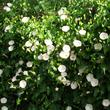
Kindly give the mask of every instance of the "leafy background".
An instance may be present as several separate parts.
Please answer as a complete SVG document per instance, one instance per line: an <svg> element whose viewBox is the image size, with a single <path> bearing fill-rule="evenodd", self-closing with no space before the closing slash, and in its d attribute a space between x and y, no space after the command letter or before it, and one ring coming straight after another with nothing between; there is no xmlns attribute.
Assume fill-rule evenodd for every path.
<svg viewBox="0 0 110 110"><path fill-rule="evenodd" d="M110 34L110 0L48 0L17 0L5 1L1 0L0 9L0 68L3 69L3 73L0 79L0 97L5 97L9 100L5 105L11 110L65 110L66 106L71 106L75 110L84 110L86 104L91 103L95 110L110 110L110 107L102 107L102 100L107 98L110 99L110 63L109 64L110 56L110 38L105 41L101 41L103 48L101 51L94 51L94 43L99 42L99 32L106 32ZM73 81L77 81L80 86L75 90L71 90L70 86L66 86L59 82L57 78L60 74L57 69L60 64L66 65L68 74L67 79ZM46 53L46 47L44 43L44 39L50 39L53 41L55 48L54 52L50 56L49 61L39 61L37 58L40 53ZM77 59L73 62L68 59L65 60L58 57L58 55L62 48L64 44L68 44L71 46L71 50L74 50L77 55ZM31 51L27 51L24 45L26 41L31 40L33 43L35 39L39 40L40 44L37 49L33 52ZM93 87L87 82L86 77L87 73L92 73L99 81L99 86ZM58 11L62 7L66 7L68 15L68 19L63 21L59 18ZM15 82L12 82L12 78L20 67L24 71L28 71L28 76L23 75L22 72L20 74ZM83 45L81 48L74 48L72 41L77 38L81 40ZM6 12L3 8L7 2L11 2L13 4L12 8L10 12ZM11 53L8 49L8 43L11 40L15 40L14 49ZM19 88L19 81L24 79L27 81L27 85L25 89ZM71 26L68 33L62 32L61 27L65 25ZM82 37L78 34L78 31L83 28L87 31L86 36ZM21 22L22 16L26 16L30 18L29 22L24 24ZM87 67L82 76L78 76L79 68ZM8 24L13 26L11 30L7 32L4 32L5 28ZM28 68L26 65L27 60L33 62L32 68ZM23 65L19 65L18 62L21 60L25 61ZM36 35L34 36L30 33L36 30ZM58 91L54 91L57 86L59 89ZM76 18L80 18L80 20L76 22ZM9 88L13 84L15 88ZM90 93L86 94L87 91L90 91ZM101 56L105 57L102 60Z"/></svg>

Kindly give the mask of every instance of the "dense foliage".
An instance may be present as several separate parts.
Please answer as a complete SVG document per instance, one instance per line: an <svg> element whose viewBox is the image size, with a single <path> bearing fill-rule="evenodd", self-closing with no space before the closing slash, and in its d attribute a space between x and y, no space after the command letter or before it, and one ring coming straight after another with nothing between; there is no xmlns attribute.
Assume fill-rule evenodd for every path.
<svg viewBox="0 0 110 110"><path fill-rule="evenodd" d="M0 72L0 104L1 110L110 110L110 44L110 0L12 0L6 3L3 0L0 9Z"/></svg>

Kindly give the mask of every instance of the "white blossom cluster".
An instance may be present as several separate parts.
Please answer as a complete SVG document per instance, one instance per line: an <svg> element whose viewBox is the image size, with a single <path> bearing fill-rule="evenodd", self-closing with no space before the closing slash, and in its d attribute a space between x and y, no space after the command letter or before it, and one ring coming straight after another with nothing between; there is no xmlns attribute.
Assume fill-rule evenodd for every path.
<svg viewBox="0 0 110 110"><path fill-rule="evenodd" d="M102 105L105 107L109 107L110 105L110 100L108 99L103 99L102 101ZM85 109L86 110L94 110L93 107L93 105L91 104L86 104Z"/></svg>
<svg viewBox="0 0 110 110"><path fill-rule="evenodd" d="M13 75L12 82L15 82L17 80L17 76L19 76L22 71L22 68L19 68L16 73L14 77Z"/></svg>
<svg viewBox="0 0 110 110"><path fill-rule="evenodd" d="M98 79L94 78L93 74L89 73L86 77L87 81L91 83L92 86L95 87L99 85L99 83Z"/></svg>
<svg viewBox="0 0 110 110"><path fill-rule="evenodd" d="M47 50L47 52L46 53L42 53L39 55L38 56L38 60L42 60L47 61L49 60L49 55L53 52L55 48L51 39L45 39L44 42L46 46Z"/></svg>
<svg viewBox="0 0 110 110"><path fill-rule="evenodd" d="M58 70L61 74L58 78L58 80L60 80L64 85L72 87L70 88L73 89L73 90L77 88L78 86L77 82L76 81L72 81L72 83L70 80L66 79L67 74L66 70L66 66L64 65L59 65Z"/></svg>
<svg viewBox="0 0 110 110"><path fill-rule="evenodd" d="M59 15L61 20L66 20L68 18L67 11L66 7L62 7L58 12L58 16Z"/></svg>
<svg viewBox="0 0 110 110"><path fill-rule="evenodd" d="M39 44L39 41L37 40L33 41L30 40L26 41L24 47L26 47L26 50L29 52L34 52L37 48Z"/></svg>
<svg viewBox="0 0 110 110"><path fill-rule="evenodd" d="M63 48L59 55L61 58L66 59L70 56L70 51L71 49L69 45L65 44L63 47Z"/></svg>
<svg viewBox="0 0 110 110"><path fill-rule="evenodd" d="M6 97L2 97L0 100L0 101L3 106L1 106L1 110L8 110L8 107L2 104L6 104L7 102L7 98Z"/></svg>
<svg viewBox="0 0 110 110"><path fill-rule="evenodd" d="M15 44L14 40L10 40L8 43L9 45L8 49L9 51L13 51L14 49L14 44Z"/></svg>
<svg viewBox="0 0 110 110"><path fill-rule="evenodd" d="M23 75L27 75L28 77L28 71L24 71L21 70L23 69L19 68L15 75L14 77L13 75L12 82L18 81L17 80L17 76L21 75L19 74L21 73L22 75L22 71L23 72ZM20 80L19 85L19 87L24 89L25 87L26 89L27 82L24 80ZM10 88L14 88L14 86L15 85L11 84Z"/></svg>
<svg viewBox="0 0 110 110"><path fill-rule="evenodd" d="M3 9L7 12L11 11L11 7L13 6L11 3L7 3L7 5L6 7L5 5Z"/></svg>
<svg viewBox="0 0 110 110"><path fill-rule="evenodd" d="M45 39L44 42L47 48L47 53L48 55L52 53L53 52L55 48L51 39Z"/></svg>
<svg viewBox="0 0 110 110"><path fill-rule="evenodd" d="M66 59L70 58L71 61L75 61L76 59L76 55L74 51L71 51L71 49L69 45L65 44L62 49L62 50L59 54L59 55L62 59Z"/></svg>
<svg viewBox="0 0 110 110"><path fill-rule="evenodd" d="M28 71L24 70L23 72L22 70L22 68L19 68L16 73L14 77L13 75L12 82L13 82L17 81L17 77L21 75L23 73L23 75L28 76ZM26 89L27 82L25 80L21 80L19 83L19 87L24 89L25 87ZM27 68L31 68L33 66L33 62L32 61L28 61L26 64ZM19 63L19 65L21 65L25 62L21 60L17 63ZM14 88L13 84L12 86L11 84L10 88Z"/></svg>
<svg viewBox="0 0 110 110"><path fill-rule="evenodd" d="M60 80L64 85L69 86L70 85L70 81L67 79L66 78L67 75L66 70L66 66L64 65L59 65L58 70L61 74L58 78L58 80Z"/></svg>

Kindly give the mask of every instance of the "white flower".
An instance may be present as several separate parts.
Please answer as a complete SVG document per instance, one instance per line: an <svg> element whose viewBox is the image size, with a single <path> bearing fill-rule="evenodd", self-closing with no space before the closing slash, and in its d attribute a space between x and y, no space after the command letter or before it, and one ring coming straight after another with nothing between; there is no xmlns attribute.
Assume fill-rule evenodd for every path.
<svg viewBox="0 0 110 110"><path fill-rule="evenodd" d="M31 51L35 51L36 47L34 46L32 46L31 49Z"/></svg>
<svg viewBox="0 0 110 110"><path fill-rule="evenodd" d="M61 76L65 77L66 75L67 77L67 72L61 72Z"/></svg>
<svg viewBox="0 0 110 110"><path fill-rule="evenodd" d="M103 99L102 104L102 105L106 107L110 106L110 100L108 99Z"/></svg>
<svg viewBox="0 0 110 110"><path fill-rule="evenodd" d="M76 56L74 52L75 51L71 51L70 55L70 59L71 61L75 61L76 60Z"/></svg>
<svg viewBox="0 0 110 110"><path fill-rule="evenodd" d="M18 72L18 74L22 72L22 68L19 68L17 72L16 71L16 75Z"/></svg>
<svg viewBox="0 0 110 110"><path fill-rule="evenodd" d="M61 58L66 59L69 57L70 53L68 52L61 51L59 55Z"/></svg>
<svg viewBox="0 0 110 110"><path fill-rule="evenodd" d="M105 40L109 38L107 37L109 37L107 33L103 32L99 35L100 39Z"/></svg>
<svg viewBox="0 0 110 110"><path fill-rule="evenodd" d="M67 81L65 77L61 76L59 76L58 79L59 80L65 85L67 84ZM70 82L70 81L69 80L69 82Z"/></svg>
<svg viewBox="0 0 110 110"><path fill-rule="evenodd" d="M65 14L65 12L66 8L64 7L62 7L58 12L59 17L60 16L64 14Z"/></svg>
<svg viewBox="0 0 110 110"><path fill-rule="evenodd" d="M2 75L3 71L4 70L0 69L0 77Z"/></svg>
<svg viewBox="0 0 110 110"><path fill-rule="evenodd" d="M71 61L75 61L76 59L76 55L74 54L75 55L70 55L70 59Z"/></svg>
<svg viewBox="0 0 110 110"><path fill-rule="evenodd" d="M75 18L75 21L76 23L82 19L80 18Z"/></svg>
<svg viewBox="0 0 110 110"><path fill-rule="evenodd" d="M6 6L5 5L3 9L8 12L11 11L10 7Z"/></svg>
<svg viewBox="0 0 110 110"><path fill-rule="evenodd" d="M93 78L91 81L91 85L94 87L98 86L99 82L98 79Z"/></svg>
<svg viewBox="0 0 110 110"><path fill-rule="evenodd" d="M20 64L18 65L21 65L25 62L22 60L21 59L18 63Z"/></svg>
<svg viewBox="0 0 110 110"><path fill-rule="evenodd" d="M32 67L33 63L34 62L29 61L26 63L27 67Z"/></svg>
<svg viewBox="0 0 110 110"><path fill-rule="evenodd" d="M39 45L39 41L37 39L35 43L37 45Z"/></svg>
<svg viewBox="0 0 110 110"><path fill-rule="evenodd" d="M30 18L28 17L23 17L21 21L24 23L27 23L28 22Z"/></svg>
<svg viewBox="0 0 110 110"><path fill-rule="evenodd" d="M3 104L7 103L7 98L4 97L0 99L1 103Z"/></svg>
<svg viewBox="0 0 110 110"><path fill-rule="evenodd" d="M86 104L85 109L86 110L93 110L93 105L91 104Z"/></svg>
<svg viewBox="0 0 110 110"><path fill-rule="evenodd" d="M79 31L80 35L84 36L85 34L86 36L86 31L82 29L82 30Z"/></svg>
<svg viewBox="0 0 110 110"><path fill-rule="evenodd" d="M65 72L66 70L66 66L65 65L61 65L58 67L58 71L61 72Z"/></svg>
<svg viewBox="0 0 110 110"><path fill-rule="evenodd" d="M74 40L73 43L75 47L81 47L82 46L82 42L79 40Z"/></svg>
<svg viewBox="0 0 110 110"><path fill-rule="evenodd" d="M79 76L82 76L82 73L78 73Z"/></svg>
<svg viewBox="0 0 110 110"><path fill-rule="evenodd" d="M52 39L45 39L44 42L46 45L47 46L52 45L54 43L50 40Z"/></svg>
<svg viewBox="0 0 110 110"><path fill-rule="evenodd" d="M27 84L25 80L21 80L19 83L19 85L21 88L25 88Z"/></svg>
<svg viewBox="0 0 110 110"><path fill-rule="evenodd" d="M14 47L15 46L9 46L8 49L9 51L13 51Z"/></svg>
<svg viewBox="0 0 110 110"><path fill-rule="evenodd" d="M30 33L34 36L36 36L37 32L36 30L34 31L33 31Z"/></svg>
<svg viewBox="0 0 110 110"><path fill-rule="evenodd" d="M58 12L58 14L59 16L63 14L64 14L64 12L61 8Z"/></svg>
<svg viewBox="0 0 110 110"><path fill-rule="evenodd" d="M72 88L73 90L77 88L78 86L76 82L72 82L70 86L71 86L71 90Z"/></svg>
<svg viewBox="0 0 110 110"><path fill-rule="evenodd" d="M7 3L8 8L9 7L12 7L12 3Z"/></svg>
<svg viewBox="0 0 110 110"><path fill-rule="evenodd" d="M38 57L38 60L42 60L43 58L42 54L41 53Z"/></svg>
<svg viewBox="0 0 110 110"><path fill-rule="evenodd" d="M9 26L6 26L4 31L6 32L12 29L13 26L11 25L7 25Z"/></svg>
<svg viewBox="0 0 110 110"><path fill-rule="evenodd" d="M1 110L8 110L8 107L7 106L3 106L2 105Z"/></svg>
<svg viewBox="0 0 110 110"><path fill-rule="evenodd" d="M58 76L58 80L63 81L61 80L66 80L66 78L62 76Z"/></svg>
<svg viewBox="0 0 110 110"><path fill-rule="evenodd" d="M69 45L65 44L63 47L63 51L66 52L70 52L71 49Z"/></svg>
<svg viewBox="0 0 110 110"><path fill-rule="evenodd" d="M71 106L67 106L66 109L67 110L72 110L72 107Z"/></svg>
<svg viewBox="0 0 110 110"><path fill-rule="evenodd" d="M64 20L68 18L69 17L65 14L64 14L60 16L60 19Z"/></svg>
<svg viewBox="0 0 110 110"><path fill-rule="evenodd" d="M16 86L12 84L11 83L10 88L14 88L15 90Z"/></svg>
<svg viewBox="0 0 110 110"><path fill-rule="evenodd" d="M14 43L14 40L11 40L7 43L10 45L14 45L15 41Z"/></svg>
<svg viewBox="0 0 110 110"><path fill-rule="evenodd" d="M49 45L48 47L47 45L47 53L49 54L54 51L55 47L53 45Z"/></svg>
<svg viewBox="0 0 110 110"><path fill-rule="evenodd" d="M45 61L49 60L49 55L46 53L45 52L42 56L42 59Z"/></svg>
<svg viewBox="0 0 110 110"><path fill-rule="evenodd" d="M23 74L24 75L28 76L28 71L24 71Z"/></svg>
<svg viewBox="0 0 110 110"><path fill-rule="evenodd" d="M60 80L65 86L69 86L70 85L70 81L65 78L66 77L60 76L59 75L58 80Z"/></svg>
<svg viewBox="0 0 110 110"><path fill-rule="evenodd" d="M65 78L67 80L62 80L62 83L67 86L71 85L70 84L70 80L68 80Z"/></svg>
<svg viewBox="0 0 110 110"><path fill-rule="evenodd" d="M21 73L22 72L22 68L18 68L17 72L15 73Z"/></svg>
<svg viewBox="0 0 110 110"><path fill-rule="evenodd" d="M15 76L19 76L20 74L19 75L19 70L17 71Z"/></svg>
<svg viewBox="0 0 110 110"><path fill-rule="evenodd" d="M68 32L70 29L70 27L68 26L63 26L62 29L63 32Z"/></svg>
<svg viewBox="0 0 110 110"><path fill-rule="evenodd" d="M94 77L93 74L89 73L90 74L86 75L86 78L88 82L89 82L93 81L91 80L95 78Z"/></svg>
<svg viewBox="0 0 110 110"><path fill-rule="evenodd" d="M17 80L15 75L12 79L12 82L15 82Z"/></svg>
<svg viewBox="0 0 110 110"><path fill-rule="evenodd" d="M90 94L90 91L86 91L86 94Z"/></svg>
<svg viewBox="0 0 110 110"><path fill-rule="evenodd" d="M31 47L32 45L31 41L27 41L25 44L26 47Z"/></svg>
<svg viewBox="0 0 110 110"><path fill-rule="evenodd" d="M55 91L58 91L60 89L57 87L56 86Z"/></svg>
<svg viewBox="0 0 110 110"><path fill-rule="evenodd" d="M100 43L96 43L98 44L94 44L94 49L97 50L101 50L102 48L102 44Z"/></svg>

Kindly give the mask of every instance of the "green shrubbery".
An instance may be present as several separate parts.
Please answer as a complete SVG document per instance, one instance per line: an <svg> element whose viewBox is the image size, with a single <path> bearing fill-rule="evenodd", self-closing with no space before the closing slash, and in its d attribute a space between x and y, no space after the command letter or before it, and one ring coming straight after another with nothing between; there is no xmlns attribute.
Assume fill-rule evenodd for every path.
<svg viewBox="0 0 110 110"><path fill-rule="evenodd" d="M110 69L110 28L110 0L44 0L14 0L10 3L3 4L3 9L0 14L0 100L0 104L1 110L105 110L110 110Z"/></svg>

